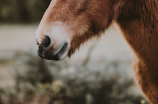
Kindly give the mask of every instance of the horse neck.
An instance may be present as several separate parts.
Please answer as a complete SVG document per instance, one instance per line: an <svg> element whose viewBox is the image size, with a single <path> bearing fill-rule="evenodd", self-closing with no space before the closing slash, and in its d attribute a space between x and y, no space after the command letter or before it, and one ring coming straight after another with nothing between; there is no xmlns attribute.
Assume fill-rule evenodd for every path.
<svg viewBox="0 0 158 104"><path fill-rule="evenodd" d="M157 24L158 18L157 13L154 12L157 12L158 8L155 0L152 1L148 0L126 0L125 4L122 6L119 12L119 14L116 20L122 31L124 36L129 44L132 48L140 60L147 64L147 65L151 66L151 65L158 68L158 35L158 22Z"/></svg>

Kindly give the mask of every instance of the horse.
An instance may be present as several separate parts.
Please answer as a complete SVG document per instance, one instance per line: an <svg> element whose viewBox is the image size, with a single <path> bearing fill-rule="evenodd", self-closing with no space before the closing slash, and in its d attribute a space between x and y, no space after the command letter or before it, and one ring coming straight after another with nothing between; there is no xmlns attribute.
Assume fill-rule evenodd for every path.
<svg viewBox="0 0 158 104"><path fill-rule="evenodd" d="M132 49L135 55L134 62L134 68L135 78L142 91L151 104L158 104L158 0L52 0L42 19L36 32L36 38L39 49L38 50L38 55L42 58L49 60L53 60L58 61L63 59L66 57L70 57L82 44L91 39L95 37L97 38L101 36L101 34L105 32L108 27L115 23L119 28L123 36L129 45Z"/></svg>

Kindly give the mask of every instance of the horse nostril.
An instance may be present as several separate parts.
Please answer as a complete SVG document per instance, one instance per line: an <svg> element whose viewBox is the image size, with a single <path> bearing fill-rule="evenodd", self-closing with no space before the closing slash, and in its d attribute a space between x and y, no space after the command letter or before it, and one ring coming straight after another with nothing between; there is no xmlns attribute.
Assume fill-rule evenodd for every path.
<svg viewBox="0 0 158 104"><path fill-rule="evenodd" d="M51 41L49 37L47 36L46 35L43 43L44 48L47 48L51 43Z"/></svg>

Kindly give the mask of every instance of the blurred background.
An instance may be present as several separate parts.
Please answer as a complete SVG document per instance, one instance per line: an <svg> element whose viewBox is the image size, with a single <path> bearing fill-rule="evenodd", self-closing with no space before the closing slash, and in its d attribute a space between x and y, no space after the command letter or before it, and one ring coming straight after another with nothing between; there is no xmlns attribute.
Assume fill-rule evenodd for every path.
<svg viewBox="0 0 158 104"><path fill-rule="evenodd" d="M133 77L132 62L132 51L126 42L120 34L112 27L107 30L99 40L94 39L88 42L84 45L70 59L66 59L60 62L48 61L42 59L38 57L36 53L37 49L35 36L35 32L42 17L51 0L0 0L0 104L148 104L141 92L139 88L136 84Z"/></svg>

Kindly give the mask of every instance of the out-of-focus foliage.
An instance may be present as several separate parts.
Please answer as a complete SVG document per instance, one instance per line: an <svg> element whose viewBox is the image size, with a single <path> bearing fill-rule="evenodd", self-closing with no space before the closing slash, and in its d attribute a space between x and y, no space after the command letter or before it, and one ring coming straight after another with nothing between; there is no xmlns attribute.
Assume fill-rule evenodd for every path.
<svg viewBox="0 0 158 104"><path fill-rule="evenodd" d="M115 61L107 62L103 62L106 64L102 67L94 67L92 62L88 61L87 64L70 66L65 62L60 63L55 62L51 62L45 61L28 54L27 55L23 54L22 57L18 55L18 59L14 67L18 70L13 74L16 83L14 88L8 88L0 90L0 104L148 104L142 96L130 94L128 91L132 92L131 88L134 84L133 80L125 77L126 75L122 76L123 72L119 72L124 66L127 62L120 63L122 62ZM20 68L22 64L23 68Z"/></svg>
<svg viewBox="0 0 158 104"><path fill-rule="evenodd" d="M38 22L42 17L51 0L0 0L0 22Z"/></svg>

